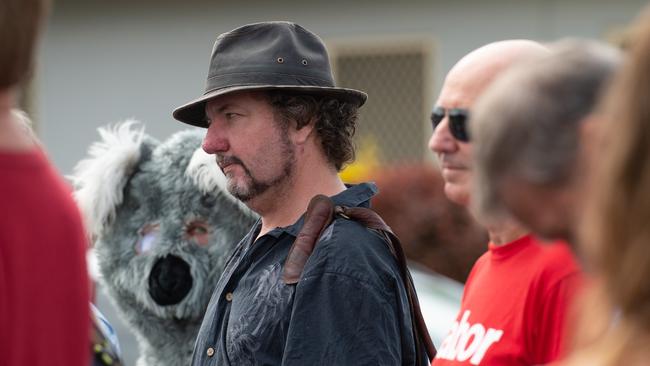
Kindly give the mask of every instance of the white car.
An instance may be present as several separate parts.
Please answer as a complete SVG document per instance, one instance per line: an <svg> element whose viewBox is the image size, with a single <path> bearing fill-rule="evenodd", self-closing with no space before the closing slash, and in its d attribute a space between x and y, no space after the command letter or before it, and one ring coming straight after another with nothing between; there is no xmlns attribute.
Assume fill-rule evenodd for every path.
<svg viewBox="0 0 650 366"><path fill-rule="evenodd" d="M447 335L458 314L463 290L463 284L427 269L420 265L413 263L409 263L409 269L411 273L417 293L422 313L430 335L435 346L438 350L442 342Z"/></svg>

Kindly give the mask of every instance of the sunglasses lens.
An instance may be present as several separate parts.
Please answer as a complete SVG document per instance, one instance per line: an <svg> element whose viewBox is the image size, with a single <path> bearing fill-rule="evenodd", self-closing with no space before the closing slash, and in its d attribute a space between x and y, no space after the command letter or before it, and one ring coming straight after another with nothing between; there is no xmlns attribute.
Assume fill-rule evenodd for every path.
<svg viewBox="0 0 650 366"><path fill-rule="evenodd" d="M467 129L467 125L468 115L467 111L455 109L457 110L449 110L449 126L451 134L458 140L464 142L469 142L469 135Z"/></svg>
<svg viewBox="0 0 650 366"><path fill-rule="evenodd" d="M443 120L445 115L445 111L442 107L437 107L433 109L431 116L432 127L434 131L435 130L439 123Z"/></svg>

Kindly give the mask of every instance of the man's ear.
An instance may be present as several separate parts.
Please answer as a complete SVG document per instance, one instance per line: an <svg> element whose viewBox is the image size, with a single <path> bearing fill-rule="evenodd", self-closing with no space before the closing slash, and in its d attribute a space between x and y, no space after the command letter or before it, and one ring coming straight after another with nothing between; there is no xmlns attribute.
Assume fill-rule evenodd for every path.
<svg viewBox="0 0 650 366"><path fill-rule="evenodd" d="M307 124L303 126L299 129L297 129L292 125L290 128L290 137L293 143L297 145L304 145L307 140L308 140L315 130L316 119L312 118Z"/></svg>
<svg viewBox="0 0 650 366"><path fill-rule="evenodd" d="M581 143L585 141L590 141L597 138L598 129L603 122L603 117L599 115L595 114L590 114L582 119L581 123L580 121L579 131Z"/></svg>
<svg viewBox="0 0 650 366"><path fill-rule="evenodd" d="M576 171L573 175L578 179L575 179L575 184L583 184L592 179L592 175L594 171L594 167L599 163L599 156L598 152L601 151L605 142L603 132L603 127L606 123L606 117L598 114L591 114L583 119L580 123L578 133L579 133L578 152L576 164ZM588 190L582 190L585 192Z"/></svg>
<svg viewBox="0 0 650 366"><path fill-rule="evenodd" d="M582 159L590 159L593 155L597 147L601 145L601 135L600 133L602 129L603 117L595 114L591 114L584 118L580 123L578 132L580 157Z"/></svg>

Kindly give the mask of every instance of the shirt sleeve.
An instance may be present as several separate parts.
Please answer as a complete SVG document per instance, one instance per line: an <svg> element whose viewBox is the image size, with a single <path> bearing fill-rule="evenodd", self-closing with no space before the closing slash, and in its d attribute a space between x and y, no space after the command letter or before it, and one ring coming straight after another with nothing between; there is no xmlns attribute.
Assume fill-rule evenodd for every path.
<svg viewBox="0 0 650 366"><path fill-rule="evenodd" d="M304 278L297 286L291 320L289 326L282 365L393 365L402 364L400 324L397 314L398 310L397 297L392 291L385 290L346 275L335 273L325 273Z"/></svg>
<svg viewBox="0 0 650 366"><path fill-rule="evenodd" d="M536 323L539 324L538 342L534 342L537 346L535 363L548 363L557 360L563 356L563 349L565 345L567 332L566 325L573 300L582 283L580 273L575 273L565 277L557 282L549 288L544 297L542 303L541 316Z"/></svg>

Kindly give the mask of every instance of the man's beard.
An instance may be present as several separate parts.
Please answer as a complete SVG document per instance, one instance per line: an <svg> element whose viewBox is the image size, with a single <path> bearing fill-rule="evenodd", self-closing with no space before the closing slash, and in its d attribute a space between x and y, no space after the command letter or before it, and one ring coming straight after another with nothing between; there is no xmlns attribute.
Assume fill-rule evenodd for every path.
<svg viewBox="0 0 650 366"><path fill-rule="evenodd" d="M261 180L254 178L247 166L238 158L234 156L226 157L217 157L220 166L232 164L238 164L244 172L245 178L245 183L238 185L232 180L228 178L227 187L228 192L238 199L243 202L247 202L259 196L267 191L272 187L282 184L293 177L295 162L295 150L288 139L283 139L282 143L282 155L284 158L284 164L276 176L267 180Z"/></svg>

